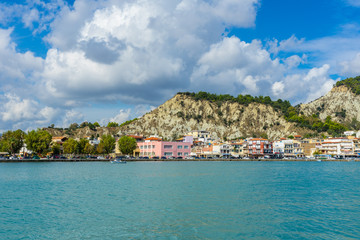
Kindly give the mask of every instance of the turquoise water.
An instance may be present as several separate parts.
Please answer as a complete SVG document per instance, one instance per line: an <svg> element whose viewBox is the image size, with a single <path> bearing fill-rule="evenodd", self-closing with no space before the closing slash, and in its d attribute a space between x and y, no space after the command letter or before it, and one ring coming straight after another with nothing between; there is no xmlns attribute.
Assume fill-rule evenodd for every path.
<svg viewBox="0 0 360 240"><path fill-rule="evenodd" d="M360 239L360 163L354 162L138 162L123 164L97 163L4 163L0 164L0 239Z"/></svg>

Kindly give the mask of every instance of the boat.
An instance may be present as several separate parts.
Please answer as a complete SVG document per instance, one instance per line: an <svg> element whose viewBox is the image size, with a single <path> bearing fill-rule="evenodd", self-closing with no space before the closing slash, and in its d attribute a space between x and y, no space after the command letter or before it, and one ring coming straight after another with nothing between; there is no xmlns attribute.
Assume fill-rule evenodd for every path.
<svg viewBox="0 0 360 240"><path fill-rule="evenodd" d="M122 163L122 164L126 163L126 161L120 158L116 158L116 159L109 162L114 163Z"/></svg>

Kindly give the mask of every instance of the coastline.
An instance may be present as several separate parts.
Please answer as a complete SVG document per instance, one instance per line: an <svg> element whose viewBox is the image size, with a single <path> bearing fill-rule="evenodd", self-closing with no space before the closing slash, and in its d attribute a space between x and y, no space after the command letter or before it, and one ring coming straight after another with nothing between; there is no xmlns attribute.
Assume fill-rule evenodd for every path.
<svg viewBox="0 0 360 240"><path fill-rule="evenodd" d="M360 159L320 159L322 160L314 159L166 159L168 160L160 159L152 159L148 160L140 159L127 159L126 162L196 162L200 161L207 162L221 161L228 162L232 161L237 162L252 162L256 161L269 162L360 162ZM28 162L26 163L32 162L36 163L43 162L110 162L110 160L108 159L52 159L18 159L16 160L0 159L0 163L17 163Z"/></svg>

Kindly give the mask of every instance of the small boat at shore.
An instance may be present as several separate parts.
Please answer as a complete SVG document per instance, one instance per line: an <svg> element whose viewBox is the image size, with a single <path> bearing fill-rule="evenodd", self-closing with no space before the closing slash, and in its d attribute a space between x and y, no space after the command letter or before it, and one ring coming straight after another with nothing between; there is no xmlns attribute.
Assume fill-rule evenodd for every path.
<svg viewBox="0 0 360 240"><path fill-rule="evenodd" d="M114 163L119 163L123 164L127 162L126 161L122 159L118 158L116 158L116 159L109 162Z"/></svg>

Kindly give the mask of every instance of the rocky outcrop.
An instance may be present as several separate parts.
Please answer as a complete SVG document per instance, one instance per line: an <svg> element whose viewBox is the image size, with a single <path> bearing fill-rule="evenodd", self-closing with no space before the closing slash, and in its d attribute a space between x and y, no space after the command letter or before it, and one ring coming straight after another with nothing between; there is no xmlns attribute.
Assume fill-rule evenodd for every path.
<svg viewBox="0 0 360 240"><path fill-rule="evenodd" d="M47 131L53 136L56 137L61 136L65 136L75 138L82 138L94 136L94 137L99 136L106 134L116 135L116 132L117 134L119 128L116 128L98 127L94 130L93 130L88 127L83 127L85 128L79 128L73 131L69 131L61 129L53 128L43 128Z"/></svg>
<svg viewBox="0 0 360 240"><path fill-rule="evenodd" d="M137 120L127 125L120 128L118 135L129 134L136 134L149 135L156 134L165 138L172 139L177 136L183 135L192 130L205 130L210 132L215 137L232 139L242 137L260 136L261 134L265 134L272 139L292 135L310 133L311 131L307 129L297 127L294 123L287 122L280 112L274 110L271 106L258 103L252 103L247 106L232 102L224 102L221 104L205 100L195 100L188 96L182 94L178 94L151 112L146 114Z"/></svg>
<svg viewBox="0 0 360 240"><path fill-rule="evenodd" d="M335 87L329 92L325 95L309 103L300 105L300 110L306 115L318 114L320 119L324 120L328 116L337 121L341 123L345 123L350 122L354 118L360 122L360 95L355 95L347 86L341 85L343 86Z"/></svg>

